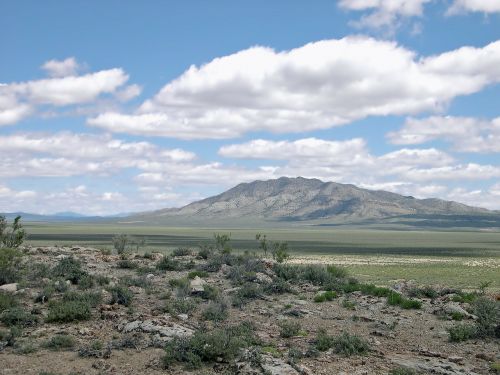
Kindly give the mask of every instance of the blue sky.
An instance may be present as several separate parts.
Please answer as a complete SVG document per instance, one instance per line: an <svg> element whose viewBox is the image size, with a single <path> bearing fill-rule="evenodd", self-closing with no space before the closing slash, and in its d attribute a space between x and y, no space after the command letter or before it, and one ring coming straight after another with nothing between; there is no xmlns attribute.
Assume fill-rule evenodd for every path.
<svg viewBox="0 0 500 375"><path fill-rule="evenodd" d="M438 197L500 210L500 0L354 0L305 2L288 0L240 2L228 1L73 1L0 1L0 211L26 211L44 213L75 211L88 214L108 214L178 206L222 191L240 182L286 176L313 177L421 197Z"/></svg>

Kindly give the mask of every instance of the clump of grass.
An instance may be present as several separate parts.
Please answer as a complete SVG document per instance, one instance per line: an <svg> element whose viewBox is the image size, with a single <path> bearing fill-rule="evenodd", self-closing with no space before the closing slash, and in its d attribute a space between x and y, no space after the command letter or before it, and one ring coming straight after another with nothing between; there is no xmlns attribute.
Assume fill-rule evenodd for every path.
<svg viewBox="0 0 500 375"><path fill-rule="evenodd" d="M240 307L246 304L250 300L260 298L262 294L262 290L260 286L256 284L252 283L244 283L240 288L233 297L232 302L233 306Z"/></svg>
<svg viewBox="0 0 500 375"><path fill-rule="evenodd" d="M90 289L94 287L96 282L94 277L92 275L86 274L80 278L80 279L78 283L78 288L82 290L86 290Z"/></svg>
<svg viewBox="0 0 500 375"><path fill-rule="evenodd" d="M164 309L165 312L175 315L184 314L188 314L194 311L198 307L198 302L195 300L180 298L176 298L178 299L172 300L167 302Z"/></svg>
<svg viewBox="0 0 500 375"><path fill-rule="evenodd" d="M290 283L280 278L274 278L271 283L264 285L263 289L265 293L270 294L277 294L292 293L293 291L292 287L291 287Z"/></svg>
<svg viewBox="0 0 500 375"><path fill-rule="evenodd" d="M68 257L60 260L58 264L53 268L52 272L52 276L55 277L63 278L66 280L70 280L72 284L78 284L81 278L87 274L82 268L81 262L76 259L72 257Z"/></svg>
<svg viewBox="0 0 500 375"><path fill-rule="evenodd" d="M176 260L169 256L165 256L159 260L156 265L157 270L168 271L179 271L183 269L182 264L182 263L177 260Z"/></svg>
<svg viewBox="0 0 500 375"><path fill-rule="evenodd" d="M314 298L314 302L321 303L321 302L330 301L334 300L338 296L336 292L334 291L325 291L318 293Z"/></svg>
<svg viewBox="0 0 500 375"><path fill-rule="evenodd" d="M0 316L0 321L4 324L9 327L15 326L22 327L34 326L37 322L37 318L30 313L19 307L13 307L3 311Z"/></svg>
<svg viewBox="0 0 500 375"><path fill-rule="evenodd" d="M301 326L300 322L291 320L283 320L278 323L280 330L280 336L284 338L288 338L293 337L299 335L299 334L301 330Z"/></svg>
<svg viewBox="0 0 500 375"><path fill-rule="evenodd" d="M188 273L188 279L193 279L197 277L203 278L208 277L208 272L201 270L195 270L197 271L192 271Z"/></svg>
<svg viewBox="0 0 500 375"><path fill-rule="evenodd" d="M0 292L0 313L1 313L6 310L14 307L18 305L18 303L15 297L10 294L6 293Z"/></svg>
<svg viewBox="0 0 500 375"><path fill-rule="evenodd" d="M344 298L342 302L342 307L343 307L349 310L355 310L356 306L355 302L348 300L350 299Z"/></svg>
<svg viewBox="0 0 500 375"><path fill-rule="evenodd" d="M79 293L77 292L69 292L64 294L62 300L58 301L53 301L49 303L49 313L47 317L47 322L55 322L62 323L89 320L91 317L91 309L100 303L102 297L100 293L94 292Z"/></svg>
<svg viewBox="0 0 500 375"><path fill-rule="evenodd" d="M253 326L249 322L244 322L236 326L221 327L209 332L198 330L191 338L177 338L167 343L162 361L163 367L167 369L178 363L183 364L186 369L197 369L205 362L214 362L219 359L225 362L229 362L235 359L242 349L246 348L256 343Z"/></svg>
<svg viewBox="0 0 500 375"><path fill-rule="evenodd" d="M334 352L346 356L357 355L362 354L366 354L370 349L369 345L366 341L359 337L345 332L341 335L334 337L327 334L325 330L319 330L315 339L315 348L320 351L326 351L333 348Z"/></svg>
<svg viewBox="0 0 500 375"><path fill-rule="evenodd" d="M472 338L476 335L476 329L473 325L465 324L460 324L447 329L449 336L449 340L452 342L458 342L465 341Z"/></svg>
<svg viewBox="0 0 500 375"><path fill-rule="evenodd" d="M177 297L183 298L189 296L191 292L190 285L190 280L186 278L179 278L177 279L170 279L168 284L174 288L175 288L176 293Z"/></svg>
<svg viewBox="0 0 500 375"><path fill-rule="evenodd" d="M405 367L398 367L391 370L388 375L420 375L418 374L420 373L415 370Z"/></svg>
<svg viewBox="0 0 500 375"><path fill-rule="evenodd" d="M138 264L135 262L131 260L127 259L122 259L117 262L117 267L121 269L136 269L138 268Z"/></svg>
<svg viewBox="0 0 500 375"><path fill-rule="evenodd" d="M204 320L208 320L216 322L220 322L226 320L229 316L229 308L228 304L223 301L218 302L211 302L205 309L202 313L202 317Z"/></svg>
<svg viewBox="0 0 500 375"><path fill-rule="evenodd" d="M130 306L132 302L133 297L133 293L128 289L128 287L122 285L118 285L108 289L108 290L111 294L111 299L110 303L113 304L118 304L126 306Z"/></svg>
<svg viewBox="0 0 500 375"><path fill-rule="evenodd" d="M345 356L349 356L363 354L367 353L370 349L369 345L366 341L355 335L351 335L345 332L342 335L338 336L333 339L333 349L335 353L340 354Z"/></svg>
<svg viewBox="0 0 500 375"><path fill-rule="evenodd" d="M59 334L52 337L47 341L43 344L44 347L54 351L69 350L74 348L75 344L75 340L72 336L63 334Z"/></svg>
<svg viewBox="0 0 500 375"><path fill-rule="evenodd" d="M178 248L174 250L173 249L172 255L178 257L188 256L192 255L192 251L188 248Z"/></svg>
<svg viewBox="0 0 500 375"><path fill-rule="evenodd" d="M404 309L420 309L422 305L421 301L413 299L408 299L404 297L400 294L396 292L391 292L387 297L387 304L395 306L395 305L399 306Z"/></svg>
<svg viewBox="0 0 500 375"><path fill-rule="evenodd" d="M205 286L204 284L204 290L202 294L201 295L202 298L208 300L213 300L213 301L218 299L220 294L220 290L216 287L215 286L206 284Z"/></svg>

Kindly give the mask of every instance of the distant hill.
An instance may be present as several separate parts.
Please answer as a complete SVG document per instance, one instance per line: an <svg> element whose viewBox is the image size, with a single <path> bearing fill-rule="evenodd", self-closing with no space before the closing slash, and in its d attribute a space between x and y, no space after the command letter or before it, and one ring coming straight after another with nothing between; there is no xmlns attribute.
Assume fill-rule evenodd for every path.
<svg viewBox="0 0 500 375"><path fill-rule="evenodd" d="M470 216L487 217L500 214L486 209L468 206L460 203L438 199L419 199L385 191L377 191L360 188L353 185L322 181L317 179L295 178L283 178L240 184L218 195L201 200L176 209L171 208L134 215L128 218L132 222L180 224L191 223L231 223L302 222L325 225L331 224L374 222L378 221L383 222L391 218L399 217L405 220L426 220L430 217L439 217L441 221L455 217L463 221L464 216L468 217L468 221L475 221ZM496 219L492 222L488 221L485 226L498 225Z"/></svg>
<svg viewBox="0 0 500 375"><path fill-rule="evenodd" d="M119 214L115 215L105 216L88 216L81 214L73 212L63 212L52 214L45 215L39 214L30 213L22 212L14 212L4 213L0 212L0 214L6 217L9 221L13 220L16 216L21 216L23 222L87 222L102 221L109 220L113 218L119 218L128 216L130 213Z"/></svg>

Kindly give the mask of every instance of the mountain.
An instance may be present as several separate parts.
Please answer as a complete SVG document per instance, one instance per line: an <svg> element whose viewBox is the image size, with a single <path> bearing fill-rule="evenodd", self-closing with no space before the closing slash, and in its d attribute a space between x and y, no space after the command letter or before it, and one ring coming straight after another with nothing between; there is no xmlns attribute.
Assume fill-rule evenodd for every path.
<svg viewBox="0 0 500 375"><path fill-rule="evenodd" d="M240 184L218 195L198 201L177 209L169 208L133 216L128 219L138 222L175 223L203 223L218 222L237 223L243 220L257 223L274 222L308 222L320 224L387 220L394 217L407 218L425 218L430 215L449 218L453 215L462 217L467 215L482 216L494 213L483 208L471 207L460 203L438 199L419 199L385 191L375 191L361 188L348 184L343 184L299 177L295 178L283 178Z"/></svg>

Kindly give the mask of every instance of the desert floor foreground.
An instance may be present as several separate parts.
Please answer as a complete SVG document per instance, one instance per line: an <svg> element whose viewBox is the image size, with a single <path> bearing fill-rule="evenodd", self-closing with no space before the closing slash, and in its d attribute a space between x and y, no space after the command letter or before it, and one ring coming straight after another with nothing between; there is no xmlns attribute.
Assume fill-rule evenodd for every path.
<svg viewBox="0 0 500 375"><path fill-rule="evenodd" d="M500 362L499 338L490 337L450 342L448 328L477 324L472 298L485 298L498 308L497 295L489 293L484 297L444 288L427 288L423 285L400 281L392 289L359 287L339 270L313 267L301 276L293 275L294 266L281 266L271 260L217 254L211 251L206 260L194 250L180 250L168 258L158 253L114 255L105 250L75 246L71 247L26 247L22 262L27 267L24 279L3 295L12 296L25 316L2 320L4 340L12 320L24 327L12 343L4 342L0 357L3 374L59 374L236 374L431 374L454 375L492 374ZM405 307L388 304L387 293L395 293L406 301L418 301ZM240 325L249 322L252 326L244 334L228 333L227 328ZM165 361L165 349L176 335L183 337ZM73 309L75 300L78 308L83 304L90 308L83 316ZM192 337L197 337L200 346L193 350ZM344 343L338 340L344 333L349 335ZM339 288L328 296L322 291ZM242 350L233 353L234 345Z"/></svg>

